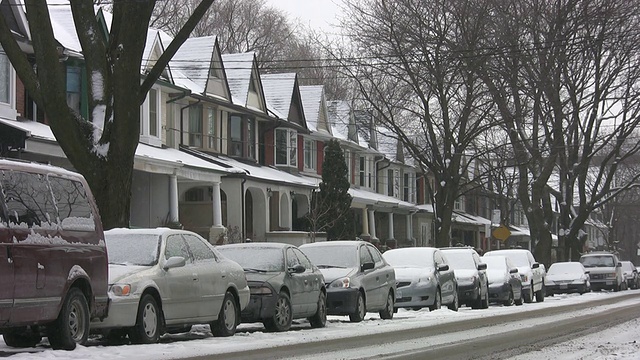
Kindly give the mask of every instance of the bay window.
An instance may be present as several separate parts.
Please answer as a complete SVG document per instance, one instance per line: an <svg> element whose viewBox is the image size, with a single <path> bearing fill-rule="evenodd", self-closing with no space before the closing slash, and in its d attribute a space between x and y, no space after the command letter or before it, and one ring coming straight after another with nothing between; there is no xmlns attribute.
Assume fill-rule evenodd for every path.
<svg viewBox="0 0 640 360"><path fill-rule="evenodd" d="M305 139L304 144L304 166L305 170L317 170L317 159L316 142L313 140Z"/></svg>
<svg viewBox="0 0 640 360"><path fill-rule="evenodd" d="M188 138L188 145L191 146L201 148L203 144L202 140L203 128L203 109L202 105L197 105L189 108Z"/></svg>

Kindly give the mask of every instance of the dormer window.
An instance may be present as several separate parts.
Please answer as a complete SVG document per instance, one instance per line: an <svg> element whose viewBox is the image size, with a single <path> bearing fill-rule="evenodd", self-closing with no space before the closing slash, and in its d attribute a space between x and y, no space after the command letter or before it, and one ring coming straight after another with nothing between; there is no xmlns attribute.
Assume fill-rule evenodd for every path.
<svg viewBox="0 0 640 360"><path fill-rule="evenodd" d="M275 129L275 164L278 165L297 167L297 131L290 129Z"/></svg>

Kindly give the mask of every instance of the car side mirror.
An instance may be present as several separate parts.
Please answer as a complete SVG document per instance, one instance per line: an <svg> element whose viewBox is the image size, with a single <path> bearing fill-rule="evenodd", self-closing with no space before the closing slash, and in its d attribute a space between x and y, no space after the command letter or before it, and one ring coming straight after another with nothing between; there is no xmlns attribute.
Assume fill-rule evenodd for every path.
<svg viewBox="0 0 640 360"><path fill-rule="evenodd" d="M540 267L540 264L536 262L534 263L533 263L531 267L532 269L536 269Z"/></svg>
<svg viewBox="0 0 640 360"><path fill-rule="evenodd" d="M486 270L487 268L487 267L486 263L479 263L477 269L480 270Z"/></svg>
<svg viewBox="0 0 640 360"><path fill-rule="evenodd" d="M449 265L445 264L441 265L440 265L437 267L437 271L448 271L449 269Z"/></svg>
<svg viewBox="0 0 640 360"><path fill-rule="evenodd" d="M290 272L295 273L302 273L306 271L306 269L304 265L300 264L296 264L296 265L290 268L289 269Z"/></svg>
<svg viewBox="0 0 640 360"><path fill-rule="evenodd" d="M163 269L166 270L173 268L184 267L186 263L186 261L184 257L178 256L174 256L167 259L167 260L164 264Z"/></svg>
<svg viewBox="0 0 640 360"><path fill-rule="evenodd" d="M518 269L517 268L513 268L509 270L509 273L512 274L516 274L518 273Z"/></svg>
<svg viewBox="0 0 640 360"><path fill-rule="evenodd" d="M365 271L371 269L373 269L375 266L376 265L372 262L368 262L361 265L361 271Z"/></svg>

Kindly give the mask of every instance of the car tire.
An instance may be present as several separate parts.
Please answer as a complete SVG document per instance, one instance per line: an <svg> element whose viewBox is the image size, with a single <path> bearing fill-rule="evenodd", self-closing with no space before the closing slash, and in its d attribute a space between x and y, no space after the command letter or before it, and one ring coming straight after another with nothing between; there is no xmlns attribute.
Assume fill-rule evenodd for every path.
<svg viewBox="0 0 640 360"><path fill-rule="evenodd" d="M537 302L543 302L546 294L545 287L544 283L543 283L540 290L535 293L536 301Z"/></svg>
<svg viewBox="0 0 640 360"><path fill-rule="evenodd" d="M264 320L263 324L268 331L277 332L281 332L289 330L291 326L292 322L292 308L290 298L288 294L282 291L278 296L278 297L274 311L274 314L269 318Z"/></svg>
<svg viewBox="0 0 640 360"><path fill-rule="evenodd" d="M385 320L389 320L393 318L395 297L392 290L390 290L388 294L384 309L379 312L380 317Z"/></svg>
<svg viewBox="0 0 640 360"><path fill-rule="evenodd" d="M148 344L157 343L159 339L162 321L161 318L161 311L154 297L149 294L144 294L141 299L138 308L136 323L129 331L129 337L133 344Z"/></svg>
<svg viewBox="0 0 640 360"><path fill-rule="evenodd" d="M321 290L319 297L317 307L318 307L316 312L313 316L308 319L312 328L322 328L326 326L327 317L326 300L326 294Z"/></svg>
<svg viewBox="0 0 640 360"><path fill-rule="evenodd" d="M503 302L503 305L506 306L510 306L514 305L515 299L514 301L514 296L513 291L510 287L509 292L508 299Z"/></svg>
<svg viewBox="0 0 640 360"><path fill-rule="evenodd" d="M56 350L74 350L77 344L85 344L88 338L90 327L90 315L87 301L84 295L80 289L75 287L70 289L62 305L62 307L57 319L48 329L48 336L51 347Z"/></svg>
<svg viewBox="0 0 640 360"><path fill-rule="evenodd" d="M524 302L523 293L521 289L520 293L520 297L518 299L514 299L514 303L516 306L520 306L523 305Z"/></svg>
<svg viewBox="0 0 640 360"><path fill-rule="evenodd" d="M532 303L533 301L534 296L533 289L533 283L531 283L530 288L531 289L527 292L523 292L524 302L527 303Z"/></svg>
<svg viewBox="0 0 640 360"><path fill-rule="evenodd" d="M350 314L349 317L351 322L360 322L365 319L364 318L366 314L366 306L365 299L362 292L359 291L357 296L356 303L356 307L354 313Z"/></svg>
<svg viewBox="0 0 640 360"><path fill-rule="evenodd" d="M210 323L211 333L216 337L228 337L234 335L239 321L239 312L236 300L231 292L226 291L222 306L219 313L218 319Z"/></svg>
<svg viewBox="0 0 640 360"><path fill-rule="evenodd" d="M429 311L434 311L440 309L441 307L442 302L441 297L441 293L440 288L437 288L436 293L434 299L434 303L430 306L429 307Z"/></svg>
<svg viewBox="0 0 640 360"><path fill-rule="evenodd" d="M488 284L486 290L486 291L482 301L481 300L480 308L483 309L487 309L489 306L489 301L490 303L489 297Z"/></svg>
<svg viewBox="0 0 640 360"><path fill-rule="evenodd" d="M31 329L25 329L25 331L9 331L3 334L3 338L6 345L11 347L20 348L34 347L42 340L42 336L40 334L30 330Z"/></svg>
<svg viewBox="0 0 640 360"><path fill-rule="evenodd" d="M454 297L453 301L449 304L448 305L448 309L457 312L459 308L459 300L458 296L457 289L454 289Z"/></svg>
<svg viewBox="0 0 640 360"><path fill-rule="evenodd" d="M478 295L476 299L472 301L472 306L471 304L472 309L480 309L482 306L482 292L480 287L478 287L477 290Z"/></svg>

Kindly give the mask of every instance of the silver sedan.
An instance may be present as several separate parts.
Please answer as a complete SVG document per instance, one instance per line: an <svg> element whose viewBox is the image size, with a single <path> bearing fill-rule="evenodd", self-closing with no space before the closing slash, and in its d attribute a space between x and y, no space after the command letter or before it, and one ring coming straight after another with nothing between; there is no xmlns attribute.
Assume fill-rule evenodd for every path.
<svg viewBox="0 0 640 360"><path fill-rule="evenodd" d="M134 343L155 343L164 332L187 332L193 324L209 323L214 336L233 336L240 319L241 310L249 303L249 290L243 269L236 263L224 257L199 235L188 231L159 228L155 229L115 229L104 232L109 258L109 293L110 301L108 317L102 321L97 320L91 323L92 332L108 334L110 339L121 341L126 335Z"/></svg>

